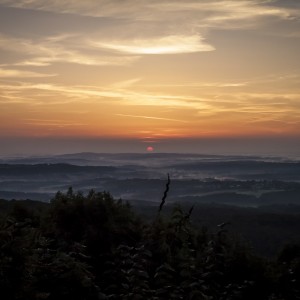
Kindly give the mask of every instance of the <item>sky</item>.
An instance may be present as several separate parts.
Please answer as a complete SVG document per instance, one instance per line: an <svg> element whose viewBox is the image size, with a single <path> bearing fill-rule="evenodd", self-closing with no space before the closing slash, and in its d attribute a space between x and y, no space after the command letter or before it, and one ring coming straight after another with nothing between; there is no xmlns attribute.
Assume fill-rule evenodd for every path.
<svg viewBox="0 0 300 300"><path fill-rule="evenodd" d="M128 0L0 0L0 155L60 153L89 151L102 152L146 152L148 147L157 152L180 152L253 154L300 155L300 0L290 0Z"/></svg>

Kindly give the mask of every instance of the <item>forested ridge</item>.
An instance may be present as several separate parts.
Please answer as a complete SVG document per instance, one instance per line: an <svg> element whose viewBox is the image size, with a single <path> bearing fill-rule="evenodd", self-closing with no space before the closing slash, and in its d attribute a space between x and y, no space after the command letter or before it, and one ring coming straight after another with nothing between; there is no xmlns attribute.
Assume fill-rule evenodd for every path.
<svg viewBox="0 0 300 300"><path fill-rule="evenodd" d="M216 226L216 230L211 231L200 225L194 226L191 219L194 207L185 208L176 205L170 213L164 213L164 202L167 197L167 190L152 219L147 221L134 211L128 203L121 200L114 200L109 193L90 191L86 196L79 192L75 192L70 188L67 193L58 192L49 204L31 201L13 201L8 207L6 203L0 203L1 214L0 219L0 283L1 299L158 299L208 299L213 300L246 299L288 300L300 299L299 283L300 279L300 245L295 243L284 247L277 257L270 259L259 257L242 241L230 234L230 225L225 221Z"/></svg>

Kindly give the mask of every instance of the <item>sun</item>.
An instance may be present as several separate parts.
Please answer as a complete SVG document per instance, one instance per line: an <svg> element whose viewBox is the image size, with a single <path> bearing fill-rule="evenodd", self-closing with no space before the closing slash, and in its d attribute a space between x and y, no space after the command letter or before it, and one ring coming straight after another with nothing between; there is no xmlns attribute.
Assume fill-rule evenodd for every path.
<svg viewBox="0 0 300 300"><path fill-rule="evenodd" d="M149 146L146 148L147 152L153 152L154 151L154 147L150 146Z"/></svg>

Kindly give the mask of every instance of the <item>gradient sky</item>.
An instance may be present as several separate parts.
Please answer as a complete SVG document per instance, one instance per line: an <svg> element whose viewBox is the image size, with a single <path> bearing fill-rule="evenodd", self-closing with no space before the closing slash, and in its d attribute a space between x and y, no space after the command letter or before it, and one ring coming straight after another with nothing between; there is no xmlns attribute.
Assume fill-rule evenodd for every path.
<svg viewBox="0 0 300 300"><path fill-rule="evenodd" d="M263 1L259 0L185 0L0 0L0 155L30 153L51 153L87 151L112 152L144 151L150 145L157 151L210 152L209 144L215 150L234 148L236 152L246 153L250 149L264 149L264 154L279 149L278 154L287 152L300 153L300 0Z"/></svg>

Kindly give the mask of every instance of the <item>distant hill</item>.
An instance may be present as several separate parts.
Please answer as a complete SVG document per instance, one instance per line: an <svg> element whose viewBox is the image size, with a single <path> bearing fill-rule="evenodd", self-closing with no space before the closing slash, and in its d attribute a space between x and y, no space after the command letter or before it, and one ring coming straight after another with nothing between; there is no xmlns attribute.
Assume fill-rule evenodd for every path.
<svg viewBox="0 0 300 300"><path fill-rule="evenodd" d="M165 153L154 153L136 154L132 153L118 154L83 153L38 157L19 157L3 160L0 166L0 197L8 199L24 199L28 198L44 200L49 200L57 190L65 191L70 186L85 193L91 189L112 191L114 197L130 200L159 201L162 190L164 186L167 174L169 173L172 181L170 194L174 201L182 201L213 202L240 205L256 205L272 203L298 203L300 184L300 162L282 158L250 156L229 156Z"/></svg>

